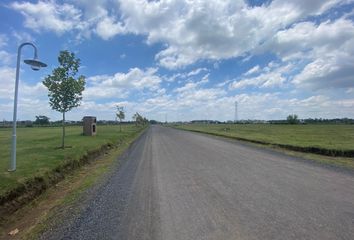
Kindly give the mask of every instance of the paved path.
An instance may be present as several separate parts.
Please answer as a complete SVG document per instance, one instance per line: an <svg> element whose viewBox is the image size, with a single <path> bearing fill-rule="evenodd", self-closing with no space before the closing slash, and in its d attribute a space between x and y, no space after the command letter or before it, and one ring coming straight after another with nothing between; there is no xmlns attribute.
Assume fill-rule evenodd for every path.
<svg viewBox="0 0 354 240"><path fill-rule="evenodd" d="M51 239L141 239L167 240L228 239L317 239L354 239L354 173L347 172L324 167L268 150L204 135L161 127L153 126L140 138L123 159L124 163L90 199L83 207L83 212L70 220L70 215L64 225L60 226L45 234L42 238Z"/></svg>

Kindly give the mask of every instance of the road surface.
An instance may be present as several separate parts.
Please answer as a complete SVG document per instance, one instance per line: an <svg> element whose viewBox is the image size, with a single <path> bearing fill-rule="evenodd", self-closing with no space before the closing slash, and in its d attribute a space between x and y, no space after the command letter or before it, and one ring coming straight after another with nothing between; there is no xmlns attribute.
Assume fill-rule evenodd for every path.
<svg viewBox="0 0 354 240"><path fill-rule="evenodd" d="M122 159L123 164L107 180L83 205L81 213L67 217L67 221L44 234L42 239L151 239L155 240L240 239L347 239L354 240L354 173L327 167L290 157L274 151L245 144L199 134L157 126L152 126L131 148Z"/></svg>

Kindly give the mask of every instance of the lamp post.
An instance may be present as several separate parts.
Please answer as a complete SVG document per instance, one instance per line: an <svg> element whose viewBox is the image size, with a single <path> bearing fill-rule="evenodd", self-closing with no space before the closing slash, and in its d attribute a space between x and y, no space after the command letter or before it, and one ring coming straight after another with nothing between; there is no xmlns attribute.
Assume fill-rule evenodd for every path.
<svg viewBox="0 0 354 240"><path fill-rule="evenodd" d="M17 59L16 76L15 87L14 102L13 121L12 142L11 159L10 168L7 170L11 172L16 170L16 135L17 113L17 104L18 94L19 74L22 47L29 45L33 47L34 49L34 58L30 60L24 60L25 63L31 66L32 70L37 71L42 67L46 67L47 65L46 64L39 61L38 59L36 46L32 43L26 42L27 43L22 43L18 48Z"/></svg>

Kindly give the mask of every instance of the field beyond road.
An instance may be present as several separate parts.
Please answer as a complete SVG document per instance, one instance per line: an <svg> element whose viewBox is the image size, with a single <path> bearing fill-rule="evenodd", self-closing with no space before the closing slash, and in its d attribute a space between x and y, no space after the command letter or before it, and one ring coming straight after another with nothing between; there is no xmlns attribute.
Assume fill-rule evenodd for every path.
<svg viewBox="0 0 354 240"><path fill-rule="evenodd" d="M317 147L330 149L347 150L354 150L354 125L336 125L332 124L322 125L317 124L309 125L285 125L277 124L279 125L271 124L188 124L184 125L178 125L177 128L188 130L194 130L207 133L213 133L226 136L243 138L245 139L262 141L273 144L285 144L306 147Z"/></svg>
<svg viewBox="0 0 354 240"><path fill-rule="evenodd" d="M324 155L335 156L354 157L354 125L342 125L330 124L322 125L318 124L298 125L293 125L255 124L186 124L184 125L177 125L176 128L193 131L206 133L219 136L223 136L236 139L256 142L264 144L269 144L287 148L292 150L316 153Z"/></svg>
<svg viewBox="0 0 354 240"><path fill-rule="evenodd" d="M99 151L103 145L116 145L117 143L126 141L131 139L139 133L142 129L138 128L133 125L123 125L121 133L118 126L97 126L97 135L92 137L82 135L82 126L74 126L66 127L66 137L65 139L67 148L63 149L57 149L61 144L61 134L62 128L58 127L17 128L17 170L11 173L7 171L10 159L11 139L11 128L0 128L0 135L1 148L0 155L0 196L24 183L29 179L33 179L38 176L41 177L60 166L71 161L79 161L82 157L87 156L89 152Z"/></svg>

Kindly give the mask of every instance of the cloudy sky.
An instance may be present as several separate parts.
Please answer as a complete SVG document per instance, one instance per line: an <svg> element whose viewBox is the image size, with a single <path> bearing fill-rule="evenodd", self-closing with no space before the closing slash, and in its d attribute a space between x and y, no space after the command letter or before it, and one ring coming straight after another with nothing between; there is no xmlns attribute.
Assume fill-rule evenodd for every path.
<svg viewBox="0 0 354 240"><path fill-rule="evenodd" d="M315 118L354 117L354 0L167 0L121 0L13 1L3 0L0 4L0 119L11 120L12 114L17 47L21 42L30 41L35 43L39 51L39 58L48 64L47 68L34 72L26 64L21 65L19 96L18 120L35 119L35 115L47 115L53 120L60 119L61 114L50 109L46 89L41 82L58 64L57 57L60 50L72 50L82 61L80 72L88 78L81 106L67 114L68 119L79 120L85 115L95 115L100 119L115 119L115 105L124 106L129 120L134 112L138 112L150 119L167 121L201 119L234 120L234 102L238 101L238 119L284 119L288 114L295 113L301 118ZM27 45L22 52L22 59L33 58L33 49Z"/></svg>

